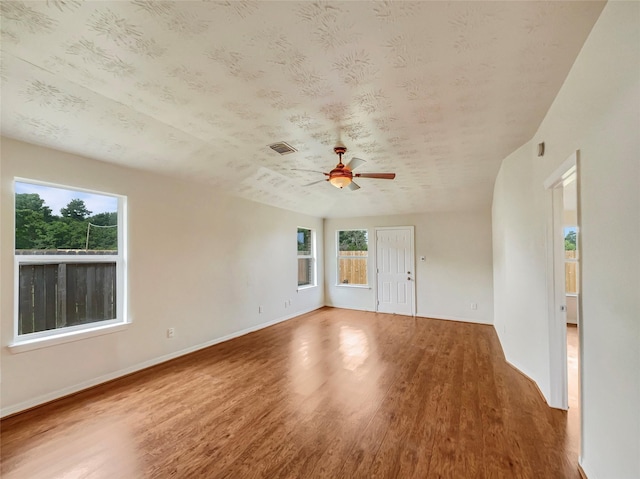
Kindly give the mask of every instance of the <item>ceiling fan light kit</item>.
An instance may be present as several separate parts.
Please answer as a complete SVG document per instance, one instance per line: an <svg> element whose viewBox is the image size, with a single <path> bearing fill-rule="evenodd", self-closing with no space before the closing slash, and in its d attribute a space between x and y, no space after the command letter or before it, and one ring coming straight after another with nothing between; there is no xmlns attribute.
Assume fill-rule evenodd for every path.
<svg viewBox="0 0 640 479"><path fill-rule="evenodd" d="M334 186L341 189L342 188L349 185L352 181L352 173L350 169L346 168L342 161L342 155L347 151L346 147L342 146L335 146L334 151L339 157L339 162L336 166L329 174L329 182Z"/></svg>
<svg viewBox="0 0 640 479"><path fill-rule="evenodd" d="M345 176L334 176L329 180L332 185L338 188L342 188L349 185L352 181L351 177Z"/></svg>
<svg viewBox="0 0 640 479"><path fill-rule="evenodd" d="M348 150L343 145L334 147L334 151L339 157L339 163L328 173L323 173L328 179L329 183L339 189L346 187L353 191L361 188L353 180L354 177L382 179L395 179L395 173L371 173L353 174L353 170L365 162L364 160L358 158L354 158L345 166L342 161L342 155ZM321 181L317 181L304 186L310 186ZM299 170L302 171L310 171L308 170Z"/></svg>

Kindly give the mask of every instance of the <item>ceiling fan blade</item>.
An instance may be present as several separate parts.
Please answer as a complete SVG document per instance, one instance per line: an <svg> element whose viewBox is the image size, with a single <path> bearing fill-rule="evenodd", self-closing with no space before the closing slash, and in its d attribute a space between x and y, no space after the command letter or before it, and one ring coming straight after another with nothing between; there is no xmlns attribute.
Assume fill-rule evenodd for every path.
<svg viewBox="0 0 640 479"><path fill-rule="evenodd" d="M360 189L360 186L355 183L352 181L348 186L349 189L353 191Z"/></svg>
<svg viewBox="0 0 640 479"><path fill-rule="evenodd" d="M396 175L395 173L363 173L361 174L355 174L352 176L357 177L367 178L384 179L394 179Z"/></svg>
<svg viewBox="0 0 640 479"><path fill-rule="evenodd" d="M345 167L352 171L358 167L362 164L366 162L367 161L357 158L353 157L351 160Z"/></svg>
<svg viewBox="0 0 640 479"><path fill-rule="evenodd" d="M303 185L303 187L307 187L319 183L327 181L330 181L327 179L323 179L318 181L317 181Z"/></svg>
<svg viewBox="0 0 640 479"><path fill-rule="evenodd" d="M305 169L292 168L289 170L296 171L302 171L307 172L320 173L328 176L328 173L326 173L322 172L322 171Z"/></svg>

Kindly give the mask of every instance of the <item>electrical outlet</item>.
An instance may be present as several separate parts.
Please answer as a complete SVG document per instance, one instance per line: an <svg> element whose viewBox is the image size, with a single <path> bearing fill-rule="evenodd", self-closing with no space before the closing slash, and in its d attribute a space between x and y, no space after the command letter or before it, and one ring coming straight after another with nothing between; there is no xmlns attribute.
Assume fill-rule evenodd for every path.
<svg viewBox="0 0 640 479"><path fill-rule="evenodd" d="M259 306L259 313L263 313L263 306Z"/></svg>
<svg viewBox="0 0 640 479"><path fill-rule="evenodd" d="M477 310L477 303L471 303L471 309L473 310Z"/></svg>
<svg viewBox="0 0 640 479"><path fill-rule="evenodd" d="M167 331L167 338L172 339L170 338L174 338L175 333L175 329L173 328L168 328Z"/></svg>
<svg viewBox="0 0 640 479"><path fill-rule="evenodd" d="M288 307L288 302L289 301L285 300L284 305L285 309L286 308Z"/></svg>

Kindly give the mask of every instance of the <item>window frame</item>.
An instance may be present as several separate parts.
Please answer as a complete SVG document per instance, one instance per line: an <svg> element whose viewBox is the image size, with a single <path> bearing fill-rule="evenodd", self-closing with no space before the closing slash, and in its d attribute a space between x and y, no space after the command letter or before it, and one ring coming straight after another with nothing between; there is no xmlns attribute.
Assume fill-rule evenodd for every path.
<svg viewBox="0 0 640 479"><path fill-rule="evenodd" d="M298 226L296 232L296 245L297 247L297 235L300 230L306 230L310 232L310 255L301 255L296 247L297 256L296 261L298 264L300 259L311 259L311 276L309 284L301 285L298 284L297 291L312 288L317 286L317 263L316 240L316 234L315 229L301 226Z"/></svg>
<svg viewBox="0 0 640 479"><path fill-rule="evenodd" d="M335 286L349 288L357 288L370 289L371 287L369 281L369 248L370 244L369 239L369 232L368 228L351 228L349 229L342 229L336 230L336 282ZM340 255L340 232L344 231L365 231L367 238L367 256L359 256L356 258L362 258L366 259L366 275L367 284L358 284L340 283L340 259L352 259L356 257L352 256Z"/></svg>
<svg viewBox="0 0 640 479"><path fill-rule="evenodd" d="M13 325L14 329L12 342L8 348L13 352L21 352L117 331L131 323L128 317L127 278L127 231L126 209L127 197L123 195L45 181L35 180L27 178L15 177L13 183L13 245L14 267L14 289L13 293L14 309ZM16 254L15 241L16 228L15 217L15 199L16 183L24 183L112 197L117 200L117 239L118 245L117 254L90 255L42 254ZM23 334L19 334L19 318L20 266L38 264L57 264L60 263L74 264L85 263L116 263L116 299L115 318L82 324Z"/></svg>

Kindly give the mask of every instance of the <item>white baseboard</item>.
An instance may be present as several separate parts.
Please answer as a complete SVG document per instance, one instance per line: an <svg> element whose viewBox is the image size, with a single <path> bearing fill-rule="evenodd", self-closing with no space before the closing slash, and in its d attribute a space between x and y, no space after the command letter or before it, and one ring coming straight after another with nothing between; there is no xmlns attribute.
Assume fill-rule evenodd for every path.
<svg viewBox="0 0 640 479"><path fill-rule="evenodd" d="M469 323L480 324L492 325L494 323L486 321L477 319L469 318L462 318L450 316L431 315L427 314L422 314L418 313L415 317L433 319L444 320ZM368 309L358 308L340 305L331 304L327 303L326 306L328 307L351 310L359 311L372 312L376 313L376 311L372 309Z"/></svg>
<svg viewBox="0 0 640 479"><path fill-rule="evenodd" d="M478 324L492 325L494 323L483 320L471 318L463 318L448 316L432 315L428 315L418 314L417 317L421 317L433 319L452 321L469 323Z"/></svg>
<svg viewBox="0 0 640 479"><path fill-rule="evenodd" d="M245 335L308 313L324 307L323 305L309 309L297 312L293 314L253 326L197 345L148 360L123 369L122 369L67 387L12 405L0 409L0 417L4 417L18 413L52 401L81 391L118 378L159 364L196 351L202 349Z"/></svg>
<svg viewBox="0 0 640 479"><path fill-rule="evenodd" d="M581 476L582 476L586 479L598 479L598 478L595 474L592 469L588 467L586 462L584 461L582 457L579 457L578 460Z"/></svg>
<svg viewBox="0 0 640 479"><path fill-rule="evenodd" d="M551 407L550 404L549 399L544 393L542 389L538 383L533 377L527 370L505 356L505 360L509 365L515 369L521 374L523 375L532 382L547 405L547 406ZM504 355L504 349L503 352Z"/></svg>
<svg viewBox="0 0 640 479"><path fill-rule="evenodd" d="M349 310L360 311L369 312L373 312L375 313L376 311L372 309L368 309L358 308L340 305L337 305L328 303L324 305L327 307Z"/></svg>

